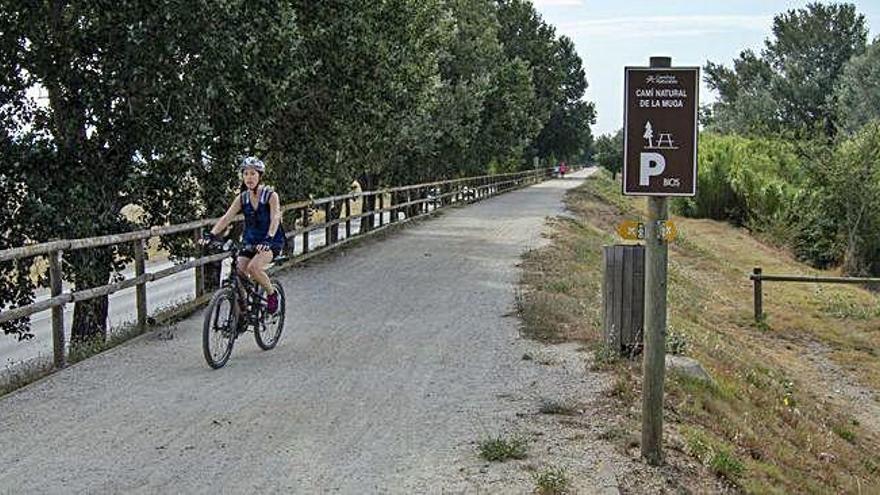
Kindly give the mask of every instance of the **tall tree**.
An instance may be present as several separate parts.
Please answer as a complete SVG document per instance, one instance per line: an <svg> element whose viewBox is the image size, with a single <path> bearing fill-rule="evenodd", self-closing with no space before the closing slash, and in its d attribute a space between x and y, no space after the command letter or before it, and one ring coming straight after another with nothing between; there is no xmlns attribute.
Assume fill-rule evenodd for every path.
<svg viewBox="0 0 880 495"><path fill-rule="evenodd" d="M536 140L536 146L539 157L554 157L570 160L582 154L591 145L592 137L590 126L595 123L595 111L593 103L582 101L588 85L581 59L576 52L574 44L570 38L563 36L555 43L556 51L554 59L556 66L563 76L561 80L560 91L549 118Z"/></svg>
<svg viewBox="0 0 880 495"><path fill-rule="evenodd" d="M707 64L705 69L708 85L719 91L720 97L714 108L714 118L710 125L720 130L730 130L740 132L779 132L801 137L814 136L817 132L831 138L836 130L836 117L833 90L845 64L852 56L860 54L865 48L867 33L864 16L857 13L854 5L810 3L805 8L787 11L774 17L772 36L765 41L765 48L759 57L747 50L735 61L733 71L712 63Z"/></svg>
<svg viewBox="0 0 880 495"><path fill-rule="evenodd" d="M864 51L867 37L864 15L857 13L854 4L822 4L817 2L809 4L804 9L790 10L774 18L772 39L766 41L765 58L780 76L773 79L773 90L778 96L783 122L794 128L807 129L821 128L829 137L835 133L835 118L832 95L835 84L849 58Z"/></svg>
<svg viewBox="0 0 880 495"><path fill-rule="evenodd" d="M589 147L592 138L589 129L595 118L595 112L592 104L582 100L587 84L581 60L575 50L573 42L564 36L557 39L553 27L545 23L529 1L523 0L497 0L499 21L501 25L500 38L509 59L525 61L530 70L535 100L530 113L539 121L541 131L532 141L526 152L526 158L574 157ZM521 162L528 167L529 160Z"/></svg>
<svg viewBox="0 0 880 495"><path fill-rule="evenodd" d="M729 132L753 134L778 133L782 131L783 126L779 112L779 105L771 87L775 75L770 65L751 50L744 50L734 62L733 70L722 65L708 62L704 68L706 81L709 87L717 92L720 99L710 107L712 111L706 124L709 129L724 133Z"/></svg>
<svg viewBox="0 0 880 495"><path fill-rule="evenodd" d="M621 171L623 163L623 130L621 129L613 134L607 134L599 136L595 141L593 157L597 164L612 173L613 178L616 179L616 175Z"/></svg>
<svg viewBox="0 0 880 495"><path fill-rule="evenodd" d="M880 38L876 38L863 54L853 57L846 65L838 81L838 85L835 91L836 116L839 128L848 134L854 133L871 120L880 119L880 62Z"/></svg>

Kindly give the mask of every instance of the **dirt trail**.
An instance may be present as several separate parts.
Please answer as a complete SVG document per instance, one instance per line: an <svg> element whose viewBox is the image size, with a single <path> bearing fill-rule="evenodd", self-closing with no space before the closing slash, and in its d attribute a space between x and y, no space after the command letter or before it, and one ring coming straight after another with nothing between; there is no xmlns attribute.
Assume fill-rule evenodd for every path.
<svg viewBox="0 0 880 495"><path fill-rule="evenodd" d="M537 345L518 336L518 319L505 316L512 312L521 252L540 245L546 217L561 213L564 192L582 182L578 180L555 180L450 212L329 259L281 274L289 301L287 328L278 349L262 353L249 337L241 340L225 370L211 371L202 360L200 339L201 313L72 367L0 400L0 492L98 493L291 492L449 492L494 491L467 472L479 464L474 441L497 433L517 419L512 397L531 405L548 392L549 367L520 359ZM577 456L581 466L595 462L599 478L596 491L615 483L596 453ZM529 491L526 483L514 489Z"/></svg>

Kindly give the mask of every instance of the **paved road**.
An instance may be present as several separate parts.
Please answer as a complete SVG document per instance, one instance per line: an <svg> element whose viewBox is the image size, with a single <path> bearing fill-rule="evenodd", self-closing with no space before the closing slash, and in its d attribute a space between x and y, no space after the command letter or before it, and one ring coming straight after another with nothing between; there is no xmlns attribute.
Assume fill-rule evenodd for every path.
<svg viewBox="0 0 880 495"><path fill-rule="evenodd" d="M500 417L513 414L499 397L529 386L541 366L524 366L517 319L505 317L513 308L520 254L541 244L546 217L561 213L563 193L580 182L555 180L493 198L408 228L382 241L368 243L329 259L290 270L281 275L289 300L286 330L277 349L262 353L249 338L239 341L228 367L214 372L204 364L200 347L201 312L165 332L154 332L55 374L0 400L0 493L146 493L385 492L404 493L472 490L455 467L460 459L474 456L473 441L493 432Z"/></svg>

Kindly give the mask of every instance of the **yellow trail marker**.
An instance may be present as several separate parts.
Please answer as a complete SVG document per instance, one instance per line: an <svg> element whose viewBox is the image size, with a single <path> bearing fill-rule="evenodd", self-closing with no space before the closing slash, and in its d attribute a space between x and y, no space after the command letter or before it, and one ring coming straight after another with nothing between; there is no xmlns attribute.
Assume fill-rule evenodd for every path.
<svg viewBox="0 0 880 495"><path fill-rule="evenodd" d="M643 223L637 221L627 220L618 225L617 230L618 235L624 239L631 240L641 240L645 238L645 227Z"/></svg>
<svg viewBox="0 0 880 495"><path fill-rule="evenodd" d="M641 222L631 220L627 220L617 226L617 233L621 238L629 240L645 240L645 224ZM667 220L662 222L658 231L661 239L668 242L674 240L677 234L677 229L673 222Z"/></svg>
<svg viewBox="0 0 880 495"><path fill-rule="evenodd" d="M663 240L669 242L675 239L677 234L677 229L675 225L672 221L667 220L665 221L659 223L661 223L659 231L659 234Z"/></svg>

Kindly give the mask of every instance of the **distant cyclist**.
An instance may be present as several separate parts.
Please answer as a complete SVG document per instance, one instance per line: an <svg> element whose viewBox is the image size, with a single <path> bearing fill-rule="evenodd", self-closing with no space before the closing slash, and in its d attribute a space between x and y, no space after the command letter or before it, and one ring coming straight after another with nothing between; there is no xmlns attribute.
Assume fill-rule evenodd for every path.
<svg viewBox="0 0 880 495"><path fill-rule="evenodd" d="M283 251L285 238L281 223L281 211L279 195L270 187L261 183L265 170L265 163L256 157L251 156L243 159L240 164L242 179L240 191L226 212L213 227L206 237L211 240L216 239L220 233L224 232L236 215L243 211L245 218L245 227L242 240L248 247L240 253L237 262L237 267L240 274L249 277L260 285L267 292L267 311L273 315L278 309L278 297L265 270L268 264Z"/></svg>

